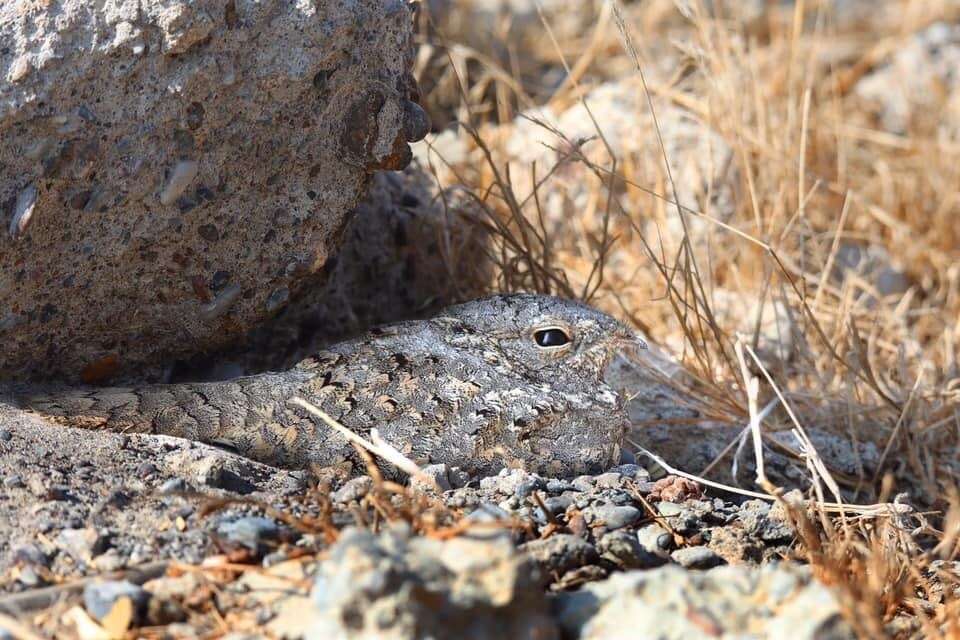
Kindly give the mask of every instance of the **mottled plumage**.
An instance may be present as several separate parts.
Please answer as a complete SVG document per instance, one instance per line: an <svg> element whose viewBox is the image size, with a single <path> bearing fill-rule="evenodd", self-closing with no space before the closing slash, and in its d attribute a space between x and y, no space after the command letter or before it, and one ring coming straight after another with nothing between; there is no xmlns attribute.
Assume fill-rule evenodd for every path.
<svg viewBox="0 0 960 640"><path fill-rule="evenodd" d="M606 315L583 304L540 295L518 294L495 296L451 307L432 319L389 325L321 351L285 372L256 375L223 382L160 385L131 389L86 388L21 399L24 406L71 426L164 434L228 446L251 458L284 467L339 467L347 471L357 455L345 438L288 401L299 396L317 406L355 432L363 434L376 427L383 438L417 462L453 464L474 472L491 473L505 466L519 465L546 473L568 475L601 469L617 461L627 420L622 398L603 382L603 372L612 355L621 347L643 344L633 331Z"/></svg>

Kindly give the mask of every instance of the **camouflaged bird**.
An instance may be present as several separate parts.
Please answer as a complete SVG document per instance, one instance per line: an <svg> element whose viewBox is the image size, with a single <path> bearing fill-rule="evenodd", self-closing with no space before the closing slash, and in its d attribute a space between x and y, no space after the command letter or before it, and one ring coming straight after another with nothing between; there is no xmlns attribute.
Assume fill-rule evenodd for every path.
<svg viewBox="0 0 960 640"><path fill-rule="evenodd" d="M19 398L23 406L65 425L114 431L164 434L229 447L248 457L277 466L295 468L350 467L358 458L348 439L290 401L298 396L319 408L361 436L377 427L382 438L419 464L444 463L475 473L494 473L505 466L519 466L550 475L571 475L598 471L618 462L627 420L623 399L602 380L611 357L622 348L646 346L634 332L609 316L583 304L543 295L514 294L494 296L447 308L434 318L382 327L308 357L290 370L215 382L160 385L137 388L85 388Z"/></svg>

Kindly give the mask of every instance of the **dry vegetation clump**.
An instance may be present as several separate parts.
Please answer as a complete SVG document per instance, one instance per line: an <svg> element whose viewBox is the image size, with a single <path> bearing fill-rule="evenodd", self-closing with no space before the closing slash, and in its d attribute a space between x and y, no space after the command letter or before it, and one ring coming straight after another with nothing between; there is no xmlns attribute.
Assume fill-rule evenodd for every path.
<svg viewBox="0 0 960 640"><path fill-rule="evenodd" d="M696 382L703 414L744 426L751 416L745 379L758 378L757 406L764 407L782 393L782 402L763 422L764 433L797 427L813 427L878 447L880 464L842 482L846 498L862 503L884 502L900 494L923 513L920 527L895 518L853 519L822 514L806 519L800 553L845 594L851 619L866 637L909 615L921 628L895 627L904 632L957 636L956 578L939 561L956 559L960 521L956 493L960 436L960 161L960 121L952 111L960 87L932 86L896 131L884 127L881 104L857 89L859 82L887 65L930 26L960 20L957 2L931 1L750 3L686 1L552 3L543 0L500 12L483 8L496 3L457 3L445 12L425 2L419 70L436 122L460 126L434 138L428 160L440 183L464 188L483 213L477 220L495 236L488 253L499 273L490 288L536 290L583 298L634 322L656 341L674 348ZM759 357L738 359L737 342Z"/></svg>

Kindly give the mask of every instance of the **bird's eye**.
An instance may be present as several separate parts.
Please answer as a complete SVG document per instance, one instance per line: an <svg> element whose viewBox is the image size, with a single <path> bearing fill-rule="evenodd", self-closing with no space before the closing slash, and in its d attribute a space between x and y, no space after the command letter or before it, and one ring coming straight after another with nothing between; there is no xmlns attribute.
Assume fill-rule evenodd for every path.
<svg viewBox="0 0 960 640"><path fill-rule="evenodd" d="M569 343L571 339L567 332L560 328L553 327L538 330L534 332L534 339L537 345L544 348L564 346Z"/></svg>

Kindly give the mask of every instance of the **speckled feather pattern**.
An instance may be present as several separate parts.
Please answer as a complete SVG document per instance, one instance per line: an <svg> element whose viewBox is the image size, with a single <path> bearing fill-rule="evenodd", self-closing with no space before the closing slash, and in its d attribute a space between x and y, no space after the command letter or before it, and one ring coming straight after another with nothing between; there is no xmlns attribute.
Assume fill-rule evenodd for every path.
<svg viewBox="0 0 960 640"><path fill-rule="evenodd" d="M345 438L288 401L302 397L359 434L377 427L382 437L419 464L444 463L478 473L492 473L505 466L518 466L558 476L597 471L617 461L627 420L622 398L603 382L603 371L617 349L643 343L632 331L609 316L580 303L542 295L514 294L495 296L448 308L434 318L382 327L313 355L286 372L262 374L221 382L160 385L137 388L86 388L20 398L24 406L69 426L164 434L227 446L251 458L282 467L336 469L348 473L359 470L356 452ZM569 342L561 346L541 347L536 340L537 331L560 330Z"/></svg>

